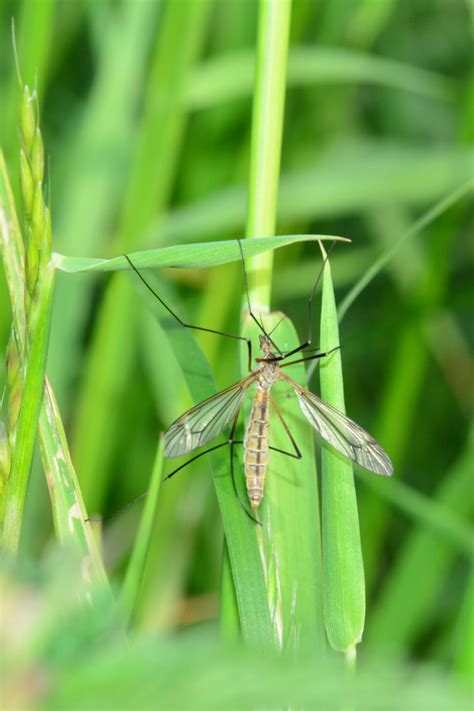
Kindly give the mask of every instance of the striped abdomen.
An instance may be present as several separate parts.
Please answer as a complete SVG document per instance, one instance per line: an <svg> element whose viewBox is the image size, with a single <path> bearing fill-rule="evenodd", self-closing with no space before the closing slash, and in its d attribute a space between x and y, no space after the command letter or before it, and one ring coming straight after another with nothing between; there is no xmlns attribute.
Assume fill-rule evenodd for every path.
<svg viewBox="0 0 474 711"><path fill-rule="evenodd" d="M246 483L248 495L252 508L257 509L263 497L265 479L268 462L269 399L269 389L262 389L258 388L255 396L249 421L246 430L244 440L244 459Z"/></svg>

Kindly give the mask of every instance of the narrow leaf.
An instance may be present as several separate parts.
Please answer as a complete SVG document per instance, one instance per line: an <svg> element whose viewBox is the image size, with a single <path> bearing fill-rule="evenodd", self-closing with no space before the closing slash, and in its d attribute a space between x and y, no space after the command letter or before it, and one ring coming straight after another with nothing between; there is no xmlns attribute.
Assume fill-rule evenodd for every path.
<svg viewBox="0 0 474 711"><path fill-rule="evenodd" d="M324 646L324 630L322 610L321 555L319 500L312 428L302 414L295 394L286 383L277 383L272 387L271 394L269 437L269 445L294 455L295 451L288 435L276 412L278 408L302 456L300 460L270 449L264 496L257 513L263 526L257 531L266 583L268 599L277 644L282 649L294 652L321 650ZM272 313L263 319L268 332L280 322L272 335L281 352L288 352L297 347L301 341L289 319L283 319L282 313ZM296 364L283 371L300 385L307 385L304 364ZM258 343L258 333L255 323L247 321L243 334L253 336L253 344ZM251 396L245 410L244 427L249 421ZM247 370L246 354L242 352L242 374ZM242 500L247 501L246 491L242 486ZM239 475L243 483L244 472L243 467ZM253 356L261 356L256 350Z"/></svg>
<svg viewBox="0 0 474 711"><path fill-rule="evenodd" d="M157 504L161 483L163 464L163 442L160 437L153 468L150 485L134 546L121 592L121 599L123 608L128 618L132 616L135 608L142 580L152 533Z"/></svg>
<svg viewBox="0 0 474 711"><path fill-rule="evenodd" d="M128 255L135 266L140 269L150 269L166 267L199 268L221 265L241 259L241 254L237 240L187 245L178 245L151 250L133 252ZM52 255L54 264L58 269L68 272L99 271L111 271L132 269L124 255L110 259L99 259L65 256L57 253ZM241 242L245 258L252 256L274 249L298 242L320 240L341 241L350 242L346 238L324 235L293 235L289 236L264 237Z"/></svg>
<svg viewBox="0 0 474 711"><path fill-rule="evenodd" d="M364 627L365 609L365 586L356 497L352 466L349 461L323 444L322 455L322 517L323 551L324 605L326 630L330 644L337 650L351 654L361 639ZM320 370L321 398L341 411L345 412L342 374L341 353L338 349L329 357L321 361ZM339 338L336 307L329 262L327 261L324 271L321 322L321 349L325 351L339 345Z"/></svg>

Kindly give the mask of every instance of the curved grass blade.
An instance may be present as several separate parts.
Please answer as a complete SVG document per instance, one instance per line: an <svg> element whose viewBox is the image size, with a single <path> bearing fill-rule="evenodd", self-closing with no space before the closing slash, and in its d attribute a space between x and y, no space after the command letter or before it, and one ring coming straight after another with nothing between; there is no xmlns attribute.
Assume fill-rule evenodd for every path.
<svg viewBox="0 0 474 711"><path fill-rule="evenodd" d="M349 308L362 291L385 266L407 240L415 236L444 212L457 202L474 191L474 179L470 179L441 200L420 217L405 233L400 236L398 240L375 261L367 270L349 292L341 303L338 310L339 322L343 319Z"/></svg>
<svg viewBox="0 0 474 711"><path fill-rule="evenodd" d="M165 267L200 268L221 265L241 259L241 252L237 240L185 245L178 245L143 251L133 252L128 255L137 269L152 269ZM109 259L100 259L76 257L70 257L55 253L52 258L56 268L68 272L101 271L114 271L131 269L129 262L122 256ZM245 258L298 242L320 240L341 241L350 242L350 240L341 237L324 235L293 235L257 238L241 243Z"/></svg>
<svg viewBox="0 0 474 711"><path fill-rule="evenodd" d="M91 586L92 592L96 583L107 583L107 576L98 550L91 523L89 521L77 478L70 456L69 449L56 398L49 382L46 380L39 422L40 443L44 469L48 485L56 534L61 544L66 547L71 545L77 549L81 556L81 575L85 584Z"/></svg>
<svg viewBox="0 0 474 711"><path fill-rule="evenodd" d="M146 499L131 557L128 566L121 592L121 600L123 609L128 620L132 617L136 606L151 538L162 476L163 462L163 441L160 436L151 478L150 487Z"/></svg>

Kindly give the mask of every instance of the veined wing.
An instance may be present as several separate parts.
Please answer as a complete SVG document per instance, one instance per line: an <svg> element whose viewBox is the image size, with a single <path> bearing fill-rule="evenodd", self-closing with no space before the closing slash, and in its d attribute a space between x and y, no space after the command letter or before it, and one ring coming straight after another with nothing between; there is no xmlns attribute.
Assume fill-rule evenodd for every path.
<svg viewBox="0 0 474 711"><path fill-rule="evenodd" d="M238 413L248 388L255 380L255 375L251 374L234 385L205 400L183 414L169 427L164 436L165 445L164 456L168 458L178 457L191 452L206 444L219 435Z"/></svg>
<svg viewBox="0 0 474 711"><path fill-rule="evenodd" d="M391 476L393 472L393 465L388 455L372 436L365 431L358 425L339 411L326 403L309 391L302 387L281 371L280 377L291 385L295 391L302 411L305 417L321 436L327 442L336 450L366 469L382 476Z"/></svg>

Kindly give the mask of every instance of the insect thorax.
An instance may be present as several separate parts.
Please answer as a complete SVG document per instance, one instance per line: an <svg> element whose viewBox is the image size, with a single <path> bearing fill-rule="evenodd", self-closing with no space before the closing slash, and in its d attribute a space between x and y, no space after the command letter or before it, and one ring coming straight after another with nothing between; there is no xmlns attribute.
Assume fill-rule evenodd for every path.
<svg viewBox="0 0 474 711"><path fill-rule="evenodd" d="M259 387L263 389L270 389L275 382L279 379L279 367L277 363L273 361L274 362L263 362L257 372L257 382Z"/></svg>

